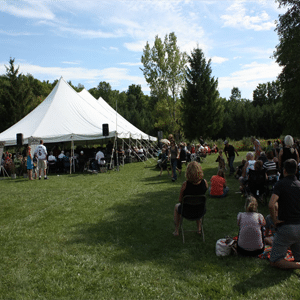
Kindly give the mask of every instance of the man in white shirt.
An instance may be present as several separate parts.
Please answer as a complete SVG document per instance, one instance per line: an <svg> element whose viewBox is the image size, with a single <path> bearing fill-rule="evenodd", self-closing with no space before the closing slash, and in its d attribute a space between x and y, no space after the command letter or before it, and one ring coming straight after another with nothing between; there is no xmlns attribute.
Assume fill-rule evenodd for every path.
<svg viewBox="0 0 300 300"><path fill-rule="evenodd" d="M47 176L46 172L47 166L47 150L45 146L43 144L43 140L40 140L40 145L38 146L37 147L34 153L35 154L37 154L38 160L39 180L40 178L41 180L41 173L43 169L44 171L44 179L48 179Z"/></svg>
<svg viewBox="0 0 300 300"><path fill-rule="evenodd" d="M58 159L63 159L65 156L64 151L60 151L62 152L58 155Z"/></svg>
<svg viewBox="0 0 300 300"><path fill-rule="evenodd" d="M50 152L50 155L48 157L48 162L56 162L56 158L53 154L53 152Z"/></svg>
<svg viewBox="0 0 300 300"><path fill-rule="evenodd" d="M105 157L103 151L102 153L102 148L99 148L99 150L96 154L95 160L96 159L97 161L99 166L104 165L105 165L105 161L104 159Z"/></svg>

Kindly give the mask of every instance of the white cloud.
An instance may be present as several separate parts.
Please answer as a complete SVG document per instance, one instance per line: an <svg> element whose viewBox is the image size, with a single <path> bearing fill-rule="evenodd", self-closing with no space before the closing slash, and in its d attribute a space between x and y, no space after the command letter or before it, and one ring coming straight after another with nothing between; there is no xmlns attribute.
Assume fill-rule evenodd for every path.
<svg viewBox="0 0 300 300"><path fill-rule="evenodd" d="M61 63L65 64L72 65L78 65L81 63L78 61L64 61Z"/></svg>
<svg viewBox="0 0 300 300"><path fill-rule="evenodd" d="M265 83L269 81L273 81L279 75L281 71L281 67L278 66L275 62L267 63L260 63L254 62L250 64L243 65L239 71L234 72L228 76L224 77L218 77L219 89L221 91L224 89L230 89L234 87L238 87L240 89L255 90L259 83Z"/></svg>
<svg viewBox="0 0 300 300"><path fill-rule="evenodd" d="M43 80L52 80L59 79L62 75L67 81L72 80L83 81L105 81L109 82L113 86L117 86L123 81L128 81L132 83L139 84L144 84L144 78L141 76L129 75L129 69L125 68L114 68L94 69L90 69L78 67L45 67L24 62L16 61L14 66L19 66L19 72L25 74L31 73L34 77ZM0 74L6 74L5 63L1 63L0 68ZM63 62L69 64L75 64L72 62Z"/></svg>
<svg viewBox="0 0 300 300"><path fill-rule="evenodd" d="M215 56L211 58L212 63L221 64L226 61L228 61L228 58L221 57Z"/></svg>
<svg viewBox="0 0 300 300"><path fill-rule="evenodd" d="M2 0L1 3L0 7L0 11L19 17L34 19L43 19L52 20L56 17L55 16L48 8L43 1L4 1Z"/></svg>
<svg viewBox="0 0 300 300"><path fill-rule="evenodd" d="M270 16L264 11L257 13L254 11L250 11L250 16L248 11L245 7L245 1L235 1L227 10L227 14L222 15L221 18L224 22L224 27L231 27L239 29L245 29L259 31L275 29L275 25L274 20L270 20Z"/></svg>
<svg viewBox="0 0 300 300"><path fill-rule="evenodd" d="M31 36L35 35L35 36L39 35L43 35L38 33L23 32L19 32L12 30L1 30L0 28L0 34L2 34L10 36Z"/></svg>
<svg viewBox="0 0 300 300"><path fill-rule="evenodd" d="M124 63L120 63L120 65L131 66L142 66L142 63L140 62L133 63L131 62L122 62Z"/></svg>

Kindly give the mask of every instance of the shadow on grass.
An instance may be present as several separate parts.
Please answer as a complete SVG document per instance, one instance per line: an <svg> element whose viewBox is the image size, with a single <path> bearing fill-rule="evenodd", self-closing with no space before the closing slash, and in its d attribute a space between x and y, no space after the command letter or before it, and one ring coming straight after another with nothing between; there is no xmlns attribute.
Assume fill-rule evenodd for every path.
<svg viewBox="0 0 300 300"><path fill-rule="evenodd" d="M251 292L255 292L255 290L260 289L266 289L269 287L275 286L292 276L293 272L290 270L276 270L268 265L267 265L258 273L256 273L251 276L245 280L240 282L237 284L233 286L233 289L242 294L246 294L251 291Z"/></svg>

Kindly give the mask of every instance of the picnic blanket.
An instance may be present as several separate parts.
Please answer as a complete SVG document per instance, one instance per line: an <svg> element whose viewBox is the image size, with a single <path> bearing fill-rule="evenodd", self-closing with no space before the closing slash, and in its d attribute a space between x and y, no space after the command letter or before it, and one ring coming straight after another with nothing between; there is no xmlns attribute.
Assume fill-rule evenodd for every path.
<svg viewBox="0 0 300 300"><path fill-rule="evenodd" d="M257 256L259 257L257 258L264 259L270 260L270 256L272 248L273 247L269 245L265 245L265 248L263 253ZM288 250L286 255L285 260L290 261L294 261L294 258L291 250ZM238 236L235 236L233 239L237 241L238 240Z"/></svg>
<svg viewBox="0 0 300 300"><path fill-rule="evenodd" d="M264 252L262 254L258 255L258 258L263 259L267 259L269 260L270 259L271 249L272 251L272 246L268 245L266 245L265 248ZM294 261L294 258L292 254L291 250L288 250L286 255L285 260L290 261Z"/></svg>

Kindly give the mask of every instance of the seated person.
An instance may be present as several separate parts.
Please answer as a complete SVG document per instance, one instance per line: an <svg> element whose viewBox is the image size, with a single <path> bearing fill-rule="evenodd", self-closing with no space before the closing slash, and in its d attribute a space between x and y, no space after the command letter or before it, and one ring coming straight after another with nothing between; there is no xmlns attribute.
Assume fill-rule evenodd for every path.
<svg viewBox="0 0 300 300"><path fill-rule="evenodd" d="M64 151L60 151L62 152L58 155L58 159L62 160L65 156Z"/></svg>
<svg viewBox="0 0 300 300"><path fill-rule="evenodd" d="M273 151L269 151L268 153L267 151L267 157L268 161L263 164L263 168L266 170L266 174L268 172L273 172L275 173L271 176L269 176L273 178L269 178L269 180L271 180L276 179L278 171L276 174L277 166L277 165L275 161L274 160L274 156Z"/></svg>
<svg viewBox="0 0 300 300"><path fill-rule="evenodd" d="M219 198L226 197L227 193L228 193L229 189L226 184L225 175L225 171L224 173L223 169L220 169L217 174L211 177L211 186L209 189L209 195L212 197L217 197Z"/></svg>
<svg viewBox="0 0 300 300"><path fill-rule="evenodd" d="M246 186L246 184L248 180L249 171L250 169L254 170L254 165L256 161L255 159L254 161L254 156L252 152L248 152L246 156L246 159L247 161L243 169L242 175L239 179L241 187L240 185L241 192L242 191L244 191Z"/></svg>
<svg viewBox="0 0 300 300"><path fill-rule="evenodd" d="M261 152L259 158L258 156L258 160L262 161L264 163L268 161L267 156L266 158L266 153L265 152Z"/></svg>
<svg viewBox="0 0 300 300"><path fill-rule="evenodd" d="M103 149L101 146L99 149L98 147L98 152L96 154L95 159L97 162L99 167L105 165L106 163L104 158L105 158L103 151Z"/></svg>
<svg viewBox="0 0 300 300"><path fill-rule="evenodd" d="M240 165L236 168L235 177L237 179L242 176L243 169L246 163L246 161L244 158L241 163L241 165Z"/></svg>
<svg viewBox="0 0 300 300"><path fill-rule="evenodd" d="M159 164L159 166L161 170L159 176L161 176L163 171L163 170L167 170L169 176L169 172L168 161L169 163L168 156L168 146L166 145L164 145L162 149L161 158Z"/></svg>
<svg viewBox="0 0 300 300"><path fill-rule="evenodd" d="M276 227L270 215L269 215L264 219L266 220L265 231L265 236L264 241L266 245L271 245L272 247L274 237L276 233Z"/></svg>
<svg viewBox="0 0 300 300"><path fill-rule="evenodd" d="M200 163L194 161L188 164L186 171L186 180L183 184L181 188L179 198L179 203L175 204L174 215L175 230L173 234L175 236L179 236L179 229L181 217L181 204L182 200L185 195L204 195L208 189L208 185L205 179L203 179L204 175ZM196 220L197 224L198 232L201 233L201 224L200 220Z"/></svg>
<svg viewBox="0 0 300 300"><path fill-rule="evenodd" d="M264 243L263 236L262 227L265 226L266 222L262 214L257 213L257 205L258 207L257 200L252 196L248 196L246 203L246 212L240 212L237 217L237 223L239 227L239 232L237 246L237 252L242 255L247 256L256 256L264 252Z"/></svg>
<svg viewBox="0 0 300 300"><path fill-rule="evenodd" d="M56 162L56 157L54 156L52 151L51 151L49 156L48 157L48 162Z"/></svg>

